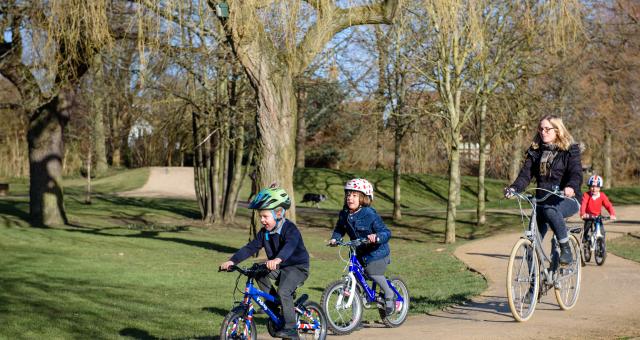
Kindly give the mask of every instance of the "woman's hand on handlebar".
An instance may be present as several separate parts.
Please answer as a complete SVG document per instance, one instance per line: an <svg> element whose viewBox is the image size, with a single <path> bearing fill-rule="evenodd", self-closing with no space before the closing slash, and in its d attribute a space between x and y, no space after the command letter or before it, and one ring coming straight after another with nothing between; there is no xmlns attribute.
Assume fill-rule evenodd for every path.
<svg viewBox="0 0 640 340"><path fill-rule="evenodd" d="M376 243L377 241L377 235L375 234L369 234L367 237L368 241L372 244Z"/></svg>
<svg viewBox="0 0 640 340"><path fill-rule="evenodd" d="M575 196L575 192L573 188L569 187L565 187L564 190L564 196L570 198L571 198Z"/></svg>
<svg viewBox="0 0 640 340"><path fill-rule="evenodd" d="M219 268L220 270L227 271L229 268L230 267L235 264L233 261L225 261L227 262L222 263Z"/></svg>
<svg viewBox="0 0 640 340"><path fill-rule="evenodd" d="M327 245L330 246L334 247L337 246L337 241L336 239L333 239L329 240Z"/></svg>
<svg viewBox="0 0 640 340"><path fill-rule="evenodd" d="M512 198L515 195L516 191L513 187L505 187L504 190L504 197L508 199Z"/></svg>

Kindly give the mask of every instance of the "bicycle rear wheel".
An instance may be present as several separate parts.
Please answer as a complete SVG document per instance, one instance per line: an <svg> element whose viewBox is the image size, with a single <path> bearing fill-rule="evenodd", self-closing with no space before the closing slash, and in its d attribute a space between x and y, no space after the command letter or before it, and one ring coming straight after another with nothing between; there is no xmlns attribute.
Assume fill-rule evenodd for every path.
<svg viewBox="0 0 640 340"><path fill-rule="evenodd" d="M328 285L323 294L321 304L326 314L328 327L337 335L345 335L350 333L356 328L362 317L363 306L361 298L356 289L352 292L348 290L351 285L350 280L338 280ZM351 294L356 294L353 298L350 307L346 305Z"/></svg>
<svg viewBox="0 0 640 340"><path fill-rule="evenodd" d="M600 266L604 264L607 255L606 250L606 243L604 238L603 237L601 238L597 238L596 240L594 252L594 256L596 264Z"/></svg>
<svg viewBox="0 0 640 340"><path fill-rule="evenodd" d="M580 263L581 259L579 258L581 254L579 242L574 235L570 235L569 240L572 253L575 254L575 259L567 266L562 266L558 268L556 275L554 289L555 287L555 295L559 305L562 310L569 310L573 308L577 302L580 289L582 267Z"/></svg>
<svg viewBox="0 0 640 340"><path fill-rule="evenodd" d="M391 315L387 315L384 308L379 308L379 314L383 322L386 326L394 328L399 326L403 324L406 320L409 308L410 300L409 292L407 287L404 281L399 277L394 277L389 280L394 288L396 289L404 301L402 302L396 300L396 309Z"/></svg>
<svg viewBox="0 0 640 340"><path fill-rule="evenodd" d="M536 306L540 282L540 272L538 258L531 241L527 239L519 239L514 246L509 259L507 277L507 297L512 315L517 321L522 322L526 321L532 316Z"/></svg>

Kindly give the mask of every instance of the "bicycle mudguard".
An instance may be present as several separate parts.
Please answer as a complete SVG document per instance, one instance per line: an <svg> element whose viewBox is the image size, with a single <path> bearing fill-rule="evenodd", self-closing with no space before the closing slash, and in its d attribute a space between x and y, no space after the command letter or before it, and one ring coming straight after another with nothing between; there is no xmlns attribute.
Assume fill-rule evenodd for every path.
<svg viewBox="0 0 640 340"><path fill-rule="evenodd" d="M569 228L570 233L577 234L583 233L582 232L582 227L580 226L576 227L573 227Z"/></svg>

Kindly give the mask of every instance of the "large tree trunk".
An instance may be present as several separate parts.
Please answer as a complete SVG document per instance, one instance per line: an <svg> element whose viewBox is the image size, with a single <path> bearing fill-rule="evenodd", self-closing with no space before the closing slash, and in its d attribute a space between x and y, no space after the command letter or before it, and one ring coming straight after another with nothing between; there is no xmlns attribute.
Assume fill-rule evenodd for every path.
<svg viewBox="0 0 640 340"><path fill-rule="evenodd" d="M603 171L604 181L604 189L608 189L611 188L613 181L612 162L611 158L612 152L612 129L605 126L604 141L604 167Z"/></svg>
<svg viewBox="0 0 640 340"><path fill-rule="evenodd" d="M27 136L29 148L30 182L29 194L30 198L29 206L32 223L36 226L46 226L59 225L68 223L63 201L62 166L64 151L63 131L69 118L62 107L66 105L63 95L61 94L36 110L31 119Z"/></svg>
<svg viewBox="0 0 640 340"><path fill-rule="evenodd" d="M486 127L485 127L487 104L487 99L485 95L482 99L479 121L479 149L478 172L477 213L477 227L483 227L486 223L485 198L485 184L486 162L487 157L486 142Z"/></svg>
<svg viewBox="0 0 640 340"><path fill-rule="evenodd" d="M393 220L396 221L400 221L402 217L401 214L401 188L400 184L401 174L401 149L402 135L400 131L399 132L400 127L396 126L395 138L394 155L394 172L393 176L394 182L394 197ZM400 117L396 117L396 119L400 119Z"/></svg>
<svg viewBox="0 0 640 340"><path fill-rule="evenodd" d="M270 70L268 65L254 69L247 69L258 96L258 112L256 116L258 130L257 147L257 155L258 183L261 188L270 186L273 182L281 187L290 195L292 204L287 213L287 217L295 222L296 216L293 182L293 176L295 157L295 149L294 145L297 108L292 78L290 74L281 74L277 71Z"/></svg>

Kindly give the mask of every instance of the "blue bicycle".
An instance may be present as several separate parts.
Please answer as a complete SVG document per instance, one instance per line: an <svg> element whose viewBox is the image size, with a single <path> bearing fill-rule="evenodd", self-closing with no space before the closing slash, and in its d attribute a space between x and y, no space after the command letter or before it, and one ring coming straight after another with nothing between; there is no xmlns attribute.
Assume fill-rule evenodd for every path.
<svg viewBox="0 0 640 340"><path fill-rule="evenodd" d="M243 295L243 300L228 313L223 321L220 332L220 340L230 339L255 340L257 336L256 326L253 318L255 311L253 304L254 300L258 305L268 316L267 330L272 337L284 326L284 319L279 311L281 307L278 298L262 291L253 285L256 278L265 275L269 272L265 264L255 264L249 268L243 268L233 265L227 271L235 271L239 272L234 293L239 290L238 285L239 280L242 275L247 276L247 279ZM304 294L294 302L297 320L298 337L305 339L325 340L327 332L327 322L320 305L315 302L307 301L308 295ZM278 307L273 310L268 306L265 300L275 303Z"/></svg>
<svg viewBox="0 0 640 340"><path fill-rule="evenodd" d="M362 318L363 308L377 308L383 323L389 327L398 327L405 321L408 313L410 300L408 288L403 280L397 276L387 280L391 288L395 293L395 311L388 315L385 310L384 293L381 289L377 289L376 284L367 276L356 256L356 247L370 242L365 239L359 239L348 242L337 241L336 246L349 247L349 260L345 260L340 254L341 259L348 264L345 268L347 271L343 278L328 285L323 294L321 303L326 314L329 328L337 335L344 335L353 332L360 323ZM367 281L373 282L371 287Z"/></svg>

